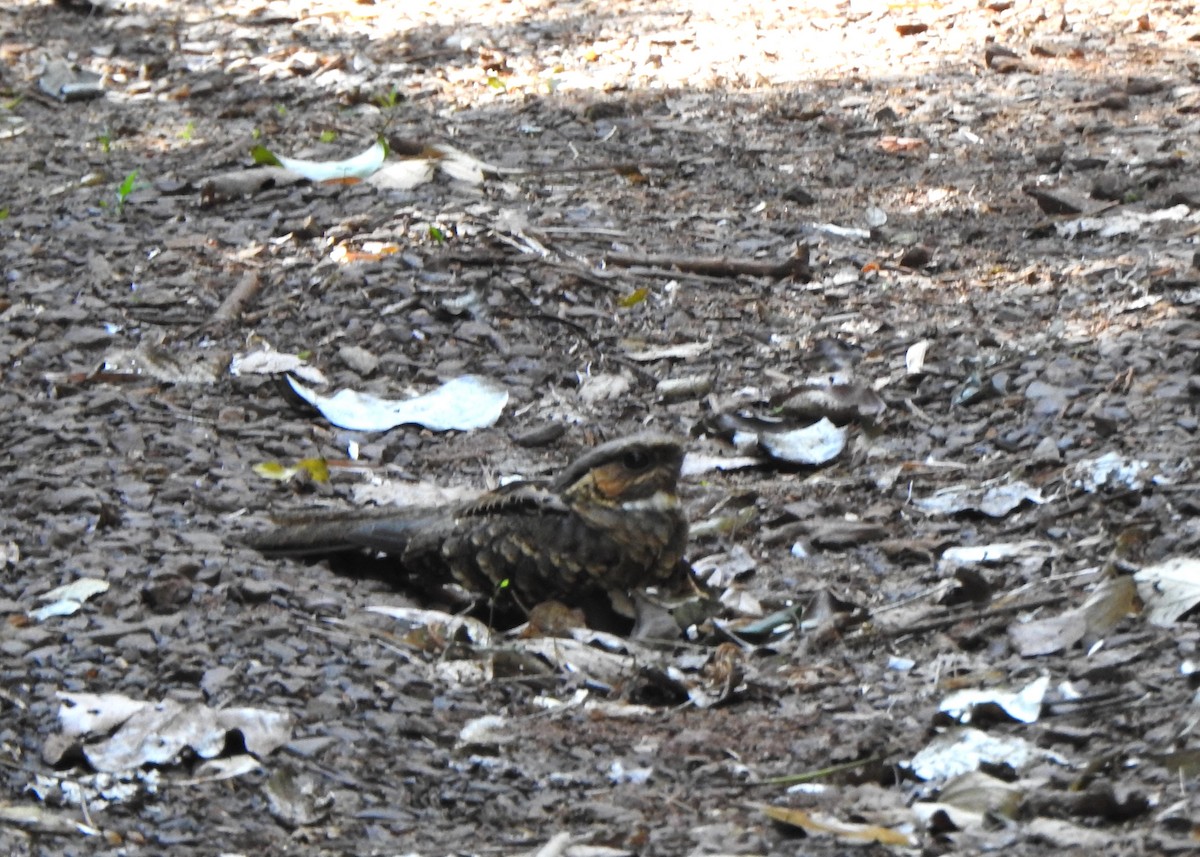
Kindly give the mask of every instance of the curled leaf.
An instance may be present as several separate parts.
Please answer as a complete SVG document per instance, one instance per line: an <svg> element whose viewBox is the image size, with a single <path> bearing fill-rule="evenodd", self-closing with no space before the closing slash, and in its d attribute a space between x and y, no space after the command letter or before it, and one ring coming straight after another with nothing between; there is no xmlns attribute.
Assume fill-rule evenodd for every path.
<svg viewBox="0 0 1200 857"><path fill-rule="evenodd" d="M263 166L279 166L314 182L342 181L366 178L378 171L383 165L386 155L386 146L377 140L372 146L355 156L346 159L333 161L317 161L289 158L277 155L261 145L254 147L250 153L256 164Z"/></svg>
<svg viewBox="0 0 1200 857"><path fill-rule="evenodd" d="M837 457L845 448L847 441L847 431L838 427L826 417L817 422L804 428L779 431L763 431L759 438L759 444L772 458L794 464L817 466L825 464Z"/></svg>

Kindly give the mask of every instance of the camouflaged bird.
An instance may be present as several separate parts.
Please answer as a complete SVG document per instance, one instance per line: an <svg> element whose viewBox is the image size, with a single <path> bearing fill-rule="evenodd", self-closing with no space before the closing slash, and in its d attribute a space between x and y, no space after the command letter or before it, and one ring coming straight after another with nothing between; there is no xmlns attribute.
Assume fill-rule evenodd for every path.
<svg viewBox="0 0 1200 857"><path fill-rule="evenodd" d="M687 522L676 491L684 453L679 441L663 435L639 435L602 444L573 462L556 479L514 482L466 503L444 507L360 513L288 525L252 539L250 544L267 554L320 555L358 549L382 552L398 560L409 576L427 585L452 581L477 596L497 602L507 598L524 612L548 600L588 610L602 595L619 616L633 616L630 595L653 586L676 592L691 575L682 559L687 539Z"/></svg>

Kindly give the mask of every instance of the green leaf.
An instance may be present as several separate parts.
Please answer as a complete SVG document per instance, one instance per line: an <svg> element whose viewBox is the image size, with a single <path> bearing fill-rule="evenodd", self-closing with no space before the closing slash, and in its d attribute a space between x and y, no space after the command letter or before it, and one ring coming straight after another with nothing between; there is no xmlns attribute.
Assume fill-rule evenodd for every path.
<svg viewBox="0 0 1200 857"><path fill-rule="evenodd" d="M262 477L276 481L286 481L291 479L299 473L304 472L315 482L322 483L328 483L330 476L327 460L321 458L300 459L294 466L284 465L278 462L266 462L253 465L252 471Z"/></svg>
<svg viewBox="0 0 1200 857"><path fill-rule="evenodd" d="M281 481L288 479L294 471L277 462L266 462L253 465L252 469L254 473L265 478Z"/></svg>
<svg viewBox="0 0 1200 857"><path fill-rule="evenodd" d="M393 87L389 92L377 95L374 99L375 103L381 108L387 110L393 109L401 99L400 93Z"/></svg>
<svg viewBox="0 0 1200 857"><path fill-rule="evenodd" d="M305 471L312 477L313 481L320 483L327 483L330 478L330 473L327 461L323 458L308 458L298 461L296 467L297 471L301 470Z"/></svg>
<svg viewBox="0 0 1200 857"><path fill-rule="evenodd" d="M136 186L138 171L134 170L128 174L116 190L117 202L116 211L119 216L123 210L124 205L127 199L134 190Z"/></svg>
<svg viewBox="0 0 1200 857"><path fill-rule="evenodd" d="M639 304L645 301L649 294L649 288L642 287L637 289L630 294L620 299L618 305L622 308L630 308Z"/></svg>
<svg viewBox="0 0 1200 857"><path fill-rule="evenodd" d="M446 235L440 228L435 225L430 225L429 230L429 236L434 242L439 244L444 243L446 239Z"/></svg>
<svg viewBox="0 0 1200 857"><path fill-rule="evenodd" d="M263 145L256 145L251 150L251 156L255 164L261 166L280 166L280 162L277 156Z"/></svg>
<svg viewBox="0 0 1200 857"><path fill-rule="evenodd" d="M320 143L330 143L337 139L337 132L331 129L326 129L321 132L319 136Z"/></svg>

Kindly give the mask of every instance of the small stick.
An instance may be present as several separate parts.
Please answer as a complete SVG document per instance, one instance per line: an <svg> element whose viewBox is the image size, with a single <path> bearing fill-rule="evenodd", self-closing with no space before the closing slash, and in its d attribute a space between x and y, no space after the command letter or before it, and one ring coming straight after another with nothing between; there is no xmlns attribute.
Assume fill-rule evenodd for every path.
<svg viewBox="0 0 1200 857"><path fill-rule="evenodd" d="M217 323L221 324L233 321L241 312L242 308L263 286L263 281L256 270L247 270L238 283L229 293L213 315L212 320Z"/></svg>
<svg viewBox="0 0 1200 857"><path fill-rule="evenodd" d="M792 277L804 282L811 279L808 248L803 244L785 262L776 262L724 257L640 256L617 253L605 255L604 262L608 265L618 267L645 267L674 268L684 272L714 276L729 277L744 275L780 279Z"/></svg>
<svg viewBox="0 0 1200 857"><path fill-rule="evenodd" d="M949 614L920 623L910 624L899 628L881 629L882 636L897 638L908 637L928 632L942 630L963 621L983 621L1042 607L1058 605L1068 599L1064 594L1022 603Z"/></svg>

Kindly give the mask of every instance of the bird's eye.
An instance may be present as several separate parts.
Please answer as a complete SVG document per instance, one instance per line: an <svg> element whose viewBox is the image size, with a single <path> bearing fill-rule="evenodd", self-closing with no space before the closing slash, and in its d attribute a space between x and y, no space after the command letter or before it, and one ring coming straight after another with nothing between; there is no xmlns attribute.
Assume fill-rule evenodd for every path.
<svg viewBox="0 0 1200 857"><path fill-rule="evenodd" d="M650 466L652 462L652 458L646 450L636 449L625 453L622 459L622 463L627 470L634 471L640 471L644 470Z"/></svg>

